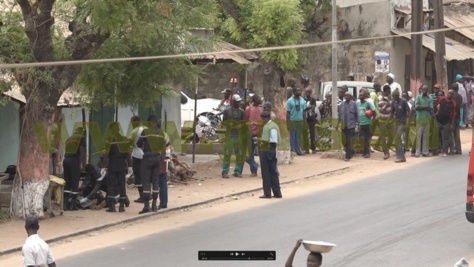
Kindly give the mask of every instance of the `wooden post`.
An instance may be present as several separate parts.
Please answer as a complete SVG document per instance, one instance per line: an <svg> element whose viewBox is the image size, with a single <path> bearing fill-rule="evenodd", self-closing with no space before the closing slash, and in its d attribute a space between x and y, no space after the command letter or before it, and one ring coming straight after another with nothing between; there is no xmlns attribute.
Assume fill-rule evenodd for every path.
<svg viewBox="0 0 474 267"><path fill-rule="evenodd" d="M447 64L445 56L446 55L445 40L445 32L439 32L435 34L435 65L436 71L437 83L441 84L441 88L447 93L448 88L447 71ZM444 16L443 5L442 0L433 0L434 18L434 29L444 29Z"/></svg>
<svg viewBox="0 0 474 267"><path fill-rule="evenodd" d="M411 58L410 85L410 89L414 96L416 96L421 85L421 77L420 64L422 61L422 35L411 35ZM423 1L416 0L412 0L412 9L411 32L418 32L422 30L423 21Z"/></svg>

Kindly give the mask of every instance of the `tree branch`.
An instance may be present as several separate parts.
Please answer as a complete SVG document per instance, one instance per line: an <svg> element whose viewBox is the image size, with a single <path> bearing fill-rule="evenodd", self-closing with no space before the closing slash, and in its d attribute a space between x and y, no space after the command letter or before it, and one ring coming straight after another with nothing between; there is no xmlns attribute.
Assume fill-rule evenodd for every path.
<svg viewBox="0 0 474 267"><path fill-rule="evenodd" d="M53 7L56 1L54 0L40 0L40 6L39 4L40 12L42 13L44 12L51 13Z"/></svg>
<svg viewBox="0 0 474 267"><path fill-rule="evenodd" d="M23 16L26 17L30 14L31 10L31 5L29 1L30 0L17 0L15 1L19 4L22 11Z"/></svg>
<svg viewBox="0 0 474 267"><path fill-rule="evenodd" d="M236 21L237 25L240 25L240 16L239 18L240 9L236 3L232 0L221 0L219 4L221 8L222 9Z"/></svg>

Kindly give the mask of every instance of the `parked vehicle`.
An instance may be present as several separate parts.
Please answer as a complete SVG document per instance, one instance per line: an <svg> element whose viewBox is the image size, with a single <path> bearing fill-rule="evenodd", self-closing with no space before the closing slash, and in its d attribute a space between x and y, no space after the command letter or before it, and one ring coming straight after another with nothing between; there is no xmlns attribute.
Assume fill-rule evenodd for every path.
<svg viewBox="0 0 474 267"><path fill-rule="evenodd" d="M359 90L365 87L370 92L374 91L374 83L357 81L338 81L337 84L338 87L341 87L345 85L347 86L349 91L352 92L353 96L357 99ZM320 89L318 93L315 97L320 101L317 102L321 102L324 100L327 93L332 91L332 81L327 81L329 82L322 82L320 86Z"/></svg>
<svg viewBox="0 0 474 267"><path fill-rule="evenodd" d="M195 106L195 102L197 101L197 110L196 114L200 114L208 112L214 108L216 108L220 104L221 100L212 98L208 98L204 95L198 95L196 100L194 97L194 92L193 94L185 89L181 89L181 127L187 121L193 121L195 114L194 110Z"/></svg>
<svg viewBox="0 0 474 267"><path fill-rule="evenodd" d="M221 121L220 116L223 113L219 110L215 109L213 111L200 114L196 118L196 127L194 132L185 138L187 142L192 142L194 137L196 143L202 142L208 140L213 142L218 140L219 138L217 134L217 129Z"/></svg>

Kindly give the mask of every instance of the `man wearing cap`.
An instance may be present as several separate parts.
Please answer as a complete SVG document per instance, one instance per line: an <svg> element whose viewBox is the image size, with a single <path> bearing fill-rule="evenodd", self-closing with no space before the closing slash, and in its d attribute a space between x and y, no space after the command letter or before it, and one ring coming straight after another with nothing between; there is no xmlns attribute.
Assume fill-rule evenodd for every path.
<svg viewBox="0 0 474 267"><path fill-rule="evenodd" d="M223 98L217 108L218 109L223 109L223 110L227 109L231 107L232 99L232 93L231 89L227 88L220 92L223 94Z"/></svg>
<svg viewBox="0 0 474 267"><path fill-rule="evenodd" d="M345 161L349 161L353 157L354 151L352 148L351 142L354 135L356 126L358 126L359 118L358 110L357 105L352 99L352 92L346 91L344 95L345 101L341 103L338 107L338 129L341 122L342 124L341 128L345 139Z"/></svg>
<svg viewBox="0 0 474 267"><path fill-rule="evenodd" d="M289 98L286 105L287 109L287 116L286 120L290 130L290 143L291 151L299 155L304 155L300 148L303 146L303 133L304 123L305 117L304 110L306 106L306 101L301 96L301 87L296 87L293 92L293 97Z"/></svg>
<svg viewBox="0 0 474 267"><path fill-rule="evenodd" d="M66 140L65 150L65 154L63 162L64 176L65 182L66 182L64 190L64 198L65 210L78 210L79 203L77 201L79 182L81 170L85 167L86 163L86 144L84 136L84 128L78 127L74 132L74 134Z"/></svg>
<svg viewBox="0 0 474 267"><path fill-rule="evenodd" d="M237 94L232 95L232 107L224 111L222 124L226 130L226 134L224 146L224 151L222 178L229 178L228 172L229 174L231 156L234 151L236 158L234 173L234 176L241 178L242 176L242 167L243 163L242 154L239 150L243 148L244 143L242 143L242 134L244 134L245 113L240 107L241 97Z"/></svg>
<svg viewBox="0 0 474 267"><path fill-rule="evenodd" d="M396 147L396 155L397 159L394 161L397 163L406 162L405 153L405 142L404 138L405 134L405 127L407 119L410 115L410 108L406 100L400 97L400 91L396 90L392 94L391 111L391 115L394 120L396 127L395 143Z"/></svg>
<svg viewBox="0 0 474 267"><path fill-rule="evenodd" d="M430 128L432 116L433 108L433 102L431 98L428 94L428 86L426 85L421 86L422 94L418 95L415 100L416 119L417 131L417 142L415 158L421 155L425 157L429 156L428 142L430 133Z"/></svg>
<svg viewBox="0 0 474 267"><path fill-rule="evenodd" d="M56 267L55 261L50 248L48 244L43 240L39 237L37 233L39 229L39 222L38 217L34 216L28 216L25 221L25 229L27 233L28 237L22 247L23 266L34 267L41 266Z"/></svg>
<svg viewBox="0 0 474 267"><path fill-rule="evenodd" d="M263 111L267 111L271 113L271 120L275 121L276 120L276 116L274 112L272 110L272 103L268 101L267 101L262 105Z"/></svg>
<svg viewBox="0 0 474 267"><path fill-rule="evenodd" d="M455 78L456 82L458 85L458 93L462 98L462 103L460 113L460 127L461 127L466 123L464 122L468 122L468 116L466 116L467 95L467 94L463 84L463 78L461 74L457 74Z"/></svg>
<svg viewBox="0 0 474 267"><path fill-rule="evenodd" d="M271 118L270 112L264 111L261 116L263 127L260 138L254 137L254 141L258 141L259 147L261 170L262 174L263 190L264 194L259 198L271 198L273 193L273 198L282 198L279 180L279 174L277 166L277 159L276 152L277 146L281 141L280 131L278 126Z"/></svg>
<svg viewBox="0 0 474 267"><path fill-rule="evenodd" d="M387 83L391 88L391 92L392 94L394 90L399 90L401 94L402 91L402 89L400 85L400 84L394 81L395 77L395 75L391 73L389 73L386 79Z"/></svg>

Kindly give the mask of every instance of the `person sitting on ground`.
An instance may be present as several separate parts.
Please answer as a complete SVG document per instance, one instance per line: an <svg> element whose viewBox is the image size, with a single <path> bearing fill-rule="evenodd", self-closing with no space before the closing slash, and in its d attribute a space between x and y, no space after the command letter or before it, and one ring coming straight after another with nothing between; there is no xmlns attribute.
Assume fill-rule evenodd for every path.
<svg viewBox="0 0 474 267"><path fill-rule="evenodd" d="M91 200L96 200L96 205L100 205L105 199L101 191L105 193L107 192L106 172L101 173L101 168L98 166L94 166L91 164L87 164L85 167L85 172L86 174L83 183L79 189L84 198L80 202L82 208L87 208L92 204Z"/></svg>
<svg viewBox="0 0 474 267"><path fill-rule="evenodd" d="M316 252L312 252L308 254L307 261L307 267L318 267L322 265L322 257L321 253ZM297 240L296 244L289 256L285 264L285 267L292 267L294 257L297 251L301 245L303 241L304 240L301 239Z"/></svg>

